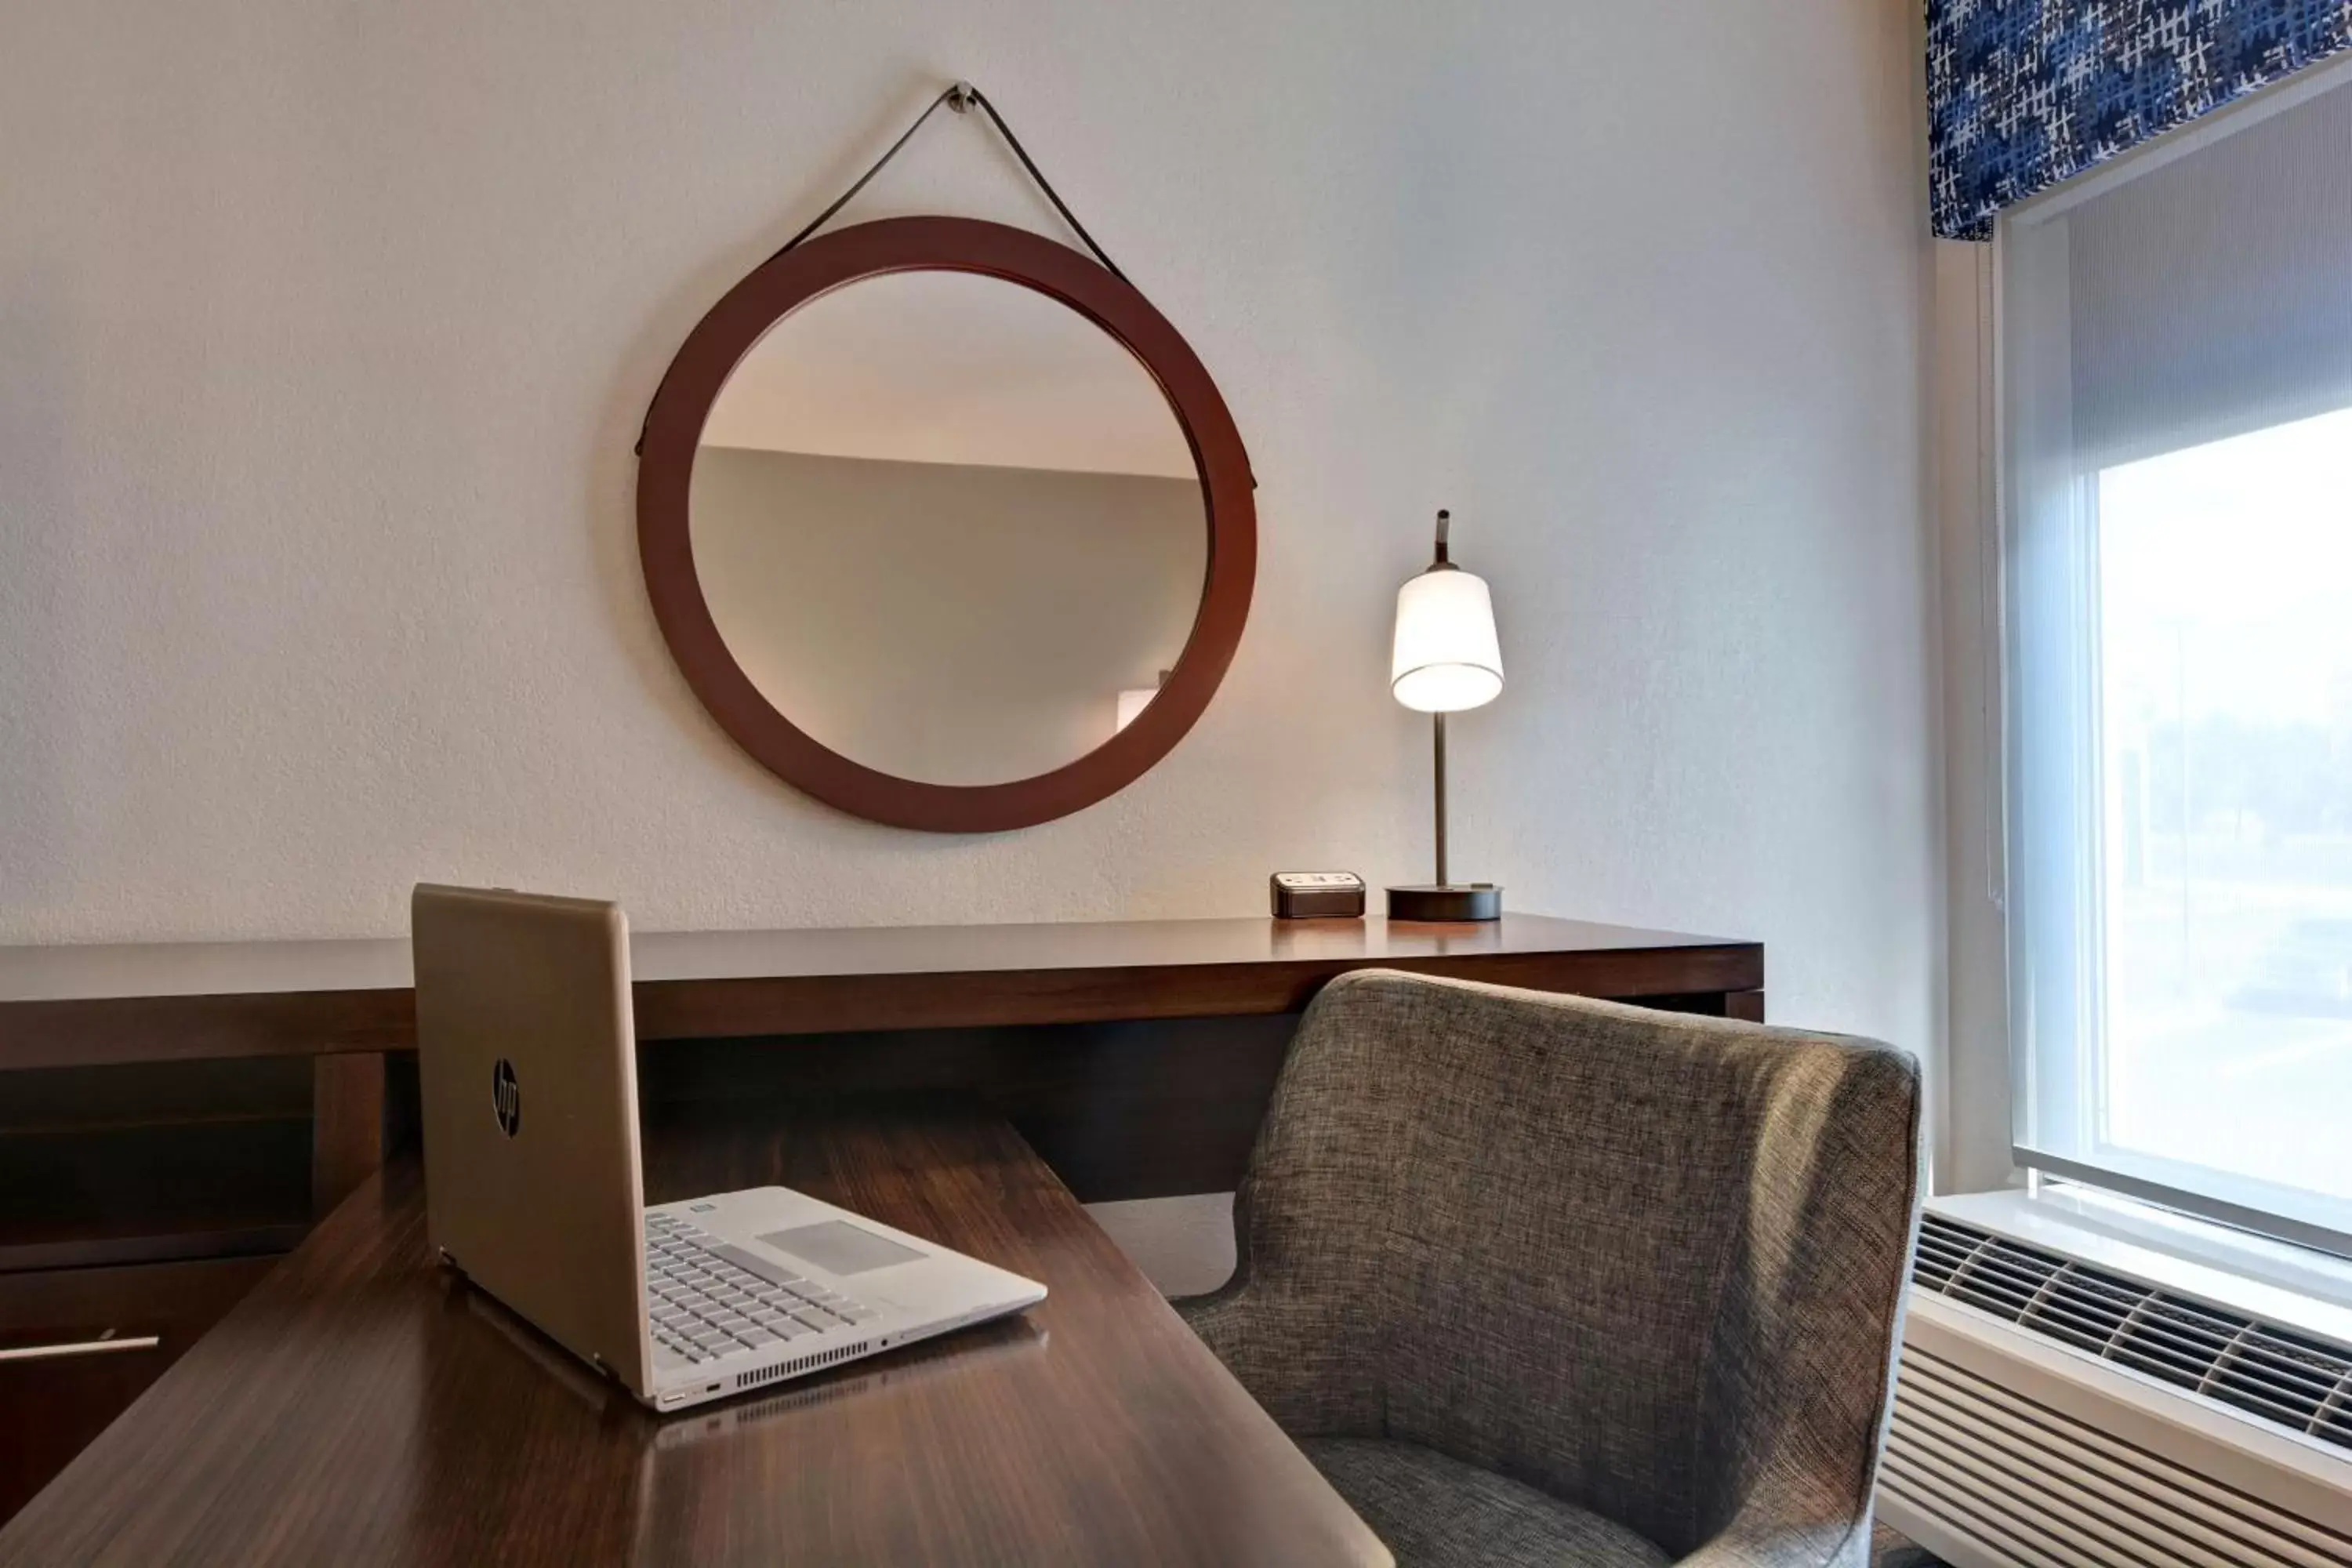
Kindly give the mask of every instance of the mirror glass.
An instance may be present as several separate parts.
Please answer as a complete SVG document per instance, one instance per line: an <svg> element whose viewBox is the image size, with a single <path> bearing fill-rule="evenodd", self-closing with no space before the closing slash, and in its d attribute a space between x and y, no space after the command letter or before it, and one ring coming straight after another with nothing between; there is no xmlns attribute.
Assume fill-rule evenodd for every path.
<svg viewBox="0 0 2352 1568"><path fill-rule="evenodd" d="M1155 380L1118 341L1055 299L984 274L932 269L870 277L816 298L778 321L735 366L701 428L688 510L697 580L729 653L772 706L814 740L853 761L900 778L961 786L1013 782L1055 770L1098 748L1146 705L1190 637L1209 565L1207 514L1190 443Z"/></svg>

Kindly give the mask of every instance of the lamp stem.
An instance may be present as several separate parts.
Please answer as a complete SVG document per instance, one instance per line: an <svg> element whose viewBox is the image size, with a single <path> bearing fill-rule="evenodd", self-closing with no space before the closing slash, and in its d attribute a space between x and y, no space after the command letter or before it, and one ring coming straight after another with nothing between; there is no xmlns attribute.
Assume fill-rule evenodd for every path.
<svg viewBox="0 0 2352 1568"><path fill-rule="evenodd" d="M1440 710L1433 714L1433 723L1435 885L1442 887L1447 884L1446 714Z"/></svg>

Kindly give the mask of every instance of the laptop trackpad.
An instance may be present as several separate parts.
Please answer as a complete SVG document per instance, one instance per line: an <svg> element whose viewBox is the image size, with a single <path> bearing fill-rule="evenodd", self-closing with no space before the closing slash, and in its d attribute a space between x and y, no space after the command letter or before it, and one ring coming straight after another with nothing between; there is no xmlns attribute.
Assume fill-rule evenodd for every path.
<svg viewBox="0 0 2352 1568"><path fill-rule="evenodd" d="M928 1255L842 1220L833 1220L757 1236L760 1242L837 1277L846 1277L922 1258Z"/></svg>

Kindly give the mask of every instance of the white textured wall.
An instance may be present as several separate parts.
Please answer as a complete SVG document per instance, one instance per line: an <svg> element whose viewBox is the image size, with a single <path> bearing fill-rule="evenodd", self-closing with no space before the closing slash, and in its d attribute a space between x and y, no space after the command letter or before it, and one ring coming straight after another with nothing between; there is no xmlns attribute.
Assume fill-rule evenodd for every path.
<svg viewBox="0 0 2352 1568"><path fill-rule="evenodd" d="M1931 578L1922 513L1922 215L1914 17L1888 0L1494 0L1494 4L877 0L465 0L356 6L299 0L24 0L0 48L0 942L395 932L414 879L486 879L618 895L644 927L1253 913L1271 868L1352 866L1377 881L1425 873L1425 729L1385 695L1387 617L1438 504L1455 509L1459 556L1494 579L1512 686L1457 728L1458 870L1506 881L1517 907L1743 934L1769 942L1775 1016L1931 1045L1941 1018ZM1263 485L1257 607L1228 685L1192 736L1137 787L1076 819L997 838L931 838L845 820L780 786L705 721L666 657L635 573L630 441L666 362L702 309L847 182L944 78L982 83L1100 237L1196 346L1229 396ZM1051 222L976 124L942 119L862 212L940 209Z"/></svg>

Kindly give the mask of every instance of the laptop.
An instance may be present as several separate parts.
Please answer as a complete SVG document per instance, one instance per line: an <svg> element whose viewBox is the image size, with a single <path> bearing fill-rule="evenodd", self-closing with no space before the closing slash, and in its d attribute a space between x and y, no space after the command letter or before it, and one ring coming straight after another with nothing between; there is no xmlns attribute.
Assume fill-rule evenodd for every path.
<svg viewBox="0 0 2352 1568"><path fill-rule="evenodd" d="M767 1186L646 1207L643 1200L627 924L620 908L609 902L419 884L412 898L412 936L428 1220L431 1245L471 1281L656 1411L681 1410L1024 1310L1045 1298L1043 1285L786 1188Z"/></svg>

